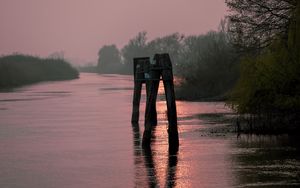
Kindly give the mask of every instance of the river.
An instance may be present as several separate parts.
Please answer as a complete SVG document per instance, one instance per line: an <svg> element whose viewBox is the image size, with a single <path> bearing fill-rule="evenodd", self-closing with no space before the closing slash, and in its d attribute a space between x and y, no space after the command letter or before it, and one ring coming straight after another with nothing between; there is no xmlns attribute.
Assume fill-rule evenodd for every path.
<svg viewBox="0 0 300 188"><path fill-rule="evenodd" d="M131 76L109 75L102 75L82 73L80 79L68 81L47 82L21 87L9 92L0 92L0 187L13 188L46 188L141 187L210 187L214 188L239 187L300 187L300 155L298 142L286 135L276 136L256 136L242 135L238 137L235 133L218 132L218 126L234 122L217 120L219 116L231 116L231 111L221 102L189 102L177 101L180 146L178 154L168 155L166 108L162 90L157 103L158 125L154 131L152 151L145 151L141 149L140 144L141 134L143 130L143 117L145 105L145 95L142 95L140 127L132 127L130 122L132 105L133 81Z"/></svg>

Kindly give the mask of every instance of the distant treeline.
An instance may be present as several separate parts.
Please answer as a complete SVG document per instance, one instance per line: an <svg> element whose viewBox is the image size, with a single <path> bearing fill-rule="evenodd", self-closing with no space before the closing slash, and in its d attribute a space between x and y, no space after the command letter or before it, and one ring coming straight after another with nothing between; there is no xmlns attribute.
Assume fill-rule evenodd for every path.
<svg viewBox="0 0 300 188"><path fill-rule="evenodd" d="M77 70L72 67L69 63L62 59L46 58L42 58L25 55L10 55L6 56L0 57L0 88L8 88L44 81L65 80L78 78L79 74Z"/></svg>
<svg viewBox="0 0 300 188"><path fill-rule="evenodd" d="M88 64L84 65L80 65L75 67L79 72L92 73L98 73L97 65L91 64Z"/></svg>
<svg viewBox="0 0 300 188"><path fill-rule="evenodd" d="M180 79L180 85L177 85L177 90L176 95L178 99L193 100L217 100L224 99L229 90L233 87L238 77L238 56L233 47L229 42L229 37L226 31L226 22L222 20L218 31L212 31L202 35L192 36L184 36L178 33L175 33L148 41L146 32L140 32L132 39L120 50L114 45L105 45L99 50L98 59L97 72L101 73L124 74L132 74L133 70L133 57L153 57L155 53L169 53L173 64L174 73Z"/></svg>

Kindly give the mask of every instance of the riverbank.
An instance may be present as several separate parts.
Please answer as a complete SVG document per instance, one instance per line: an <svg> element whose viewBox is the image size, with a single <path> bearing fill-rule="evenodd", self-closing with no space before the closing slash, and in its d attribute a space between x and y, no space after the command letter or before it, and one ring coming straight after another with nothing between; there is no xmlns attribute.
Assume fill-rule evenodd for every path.
<svg viewBox="0 0 300 188"><path fill-rule="evenodd" d="M36 83L43 81L47 81L66 80L75 79L79 77L78 71L69 64L69 63L62 59L45 58L41 58L32 56L24 55L11 55L7 56L0 57L0 89L3 90L13 88L19 86Z"/></svg>
<svg viewBox="0 0 300 188"><path fill-rule="evenodd" d="M269 122L259 117L255 117L248 114L244 115L240 115L231 111L230 113L218 113L198 114L196 117L207 124L207 128L201 130L201 136L226 136L234 134L238 135L242 134L251 135L275 135L273 136L280 135L286 135L295 136L299 135L300 131L296 123L291 123L283 122L279 123L276 121L276 117L274 117L274 122Z"/></svg>
<svg viewBox="0 0 300 188"><path fill-rule="evenodd" d="M299 113L294 113L290 109L290 113L264 114L259 115L257 114L243 113L239 113L236 106L232 105L231 99L230 92L222 92L222 94L217 95L213 95L209 92L203 92L202 89L196 86L192 87L192 85L182 82L175 82L175 87L176 99L180 101L201 102L224 102L228 107L232 109L232 114L207 114L207 116L199 116L200 119L208 120L208 121L212 120L218 123L219 126L213 128L208 130L204 129L204 135L216 135L212 133L216 133L218 135L225 135L228 133L246 134L267 135L282 135L286 134L291 135L300 135L299 120ZM222 121L226 121L227 123L225 126ZM228 124L230 121L230 125Z"/></svg>

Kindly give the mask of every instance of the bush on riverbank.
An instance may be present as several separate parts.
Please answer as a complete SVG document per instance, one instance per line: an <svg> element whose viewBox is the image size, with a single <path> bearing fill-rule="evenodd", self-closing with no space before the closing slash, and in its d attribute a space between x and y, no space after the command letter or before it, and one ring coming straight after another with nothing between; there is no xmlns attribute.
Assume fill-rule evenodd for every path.
<svg viewBox="0 0 300 188"><path fill-rule="evenodd" d="M232 91L230 103L235 110L243 117L247 117L248 125L248 131L252 132L275 133L292 132L299 131L300 115L300 4L299 2L294 6L290 6L292 7L287 17L289 26L283 25L280 33L273 33L274 37L269 39L269 46L258 50L256 53L247 53L244 57L241 64L241 75L237 85ZM274 4L276 10L276 4Z"/></svg>
<svg viewBox="0 0 300 188"><path fill-rule="evenodd" d="M11 55L7 56L0 57L0 88L8 88L44 81L65 80L78 78L79 74L77 70L72 67L69 63L62 59L42 58L25 55Z"/></svg>
<svg viewBox="0 0 300 188"><path fill-rule="evenodd" d="M181 84L177 87L176 95L178 99L187 100L196 100L209 101L224 100L226 99L226 95L233 87L238 77L238 56L233 47L229 42L227 33L223 30L216 32L210 32L204 35L192 36L185 38L180 60L178 64L175 68L177 74L182 80Z"/></svg>

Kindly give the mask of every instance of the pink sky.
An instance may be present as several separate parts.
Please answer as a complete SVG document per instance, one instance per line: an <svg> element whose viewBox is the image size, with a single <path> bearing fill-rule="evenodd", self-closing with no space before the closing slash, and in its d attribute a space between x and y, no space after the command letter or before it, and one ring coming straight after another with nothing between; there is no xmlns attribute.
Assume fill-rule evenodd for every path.
<svg viewBox="0 0 300 188"><path fill-rule="evenodd" d="M140 31L147 31L149 39L177 32L187 35L196 34L202 34L208 31L217 29L219 23L226 13L226 8L224 0L0 0L0 55L16 52L34 55L47 56L52 53L58 51L64 51L66 58L80 59L84 62L89 61L96 61L98 51L104 44L116 44L120 49Z"/></svg>

